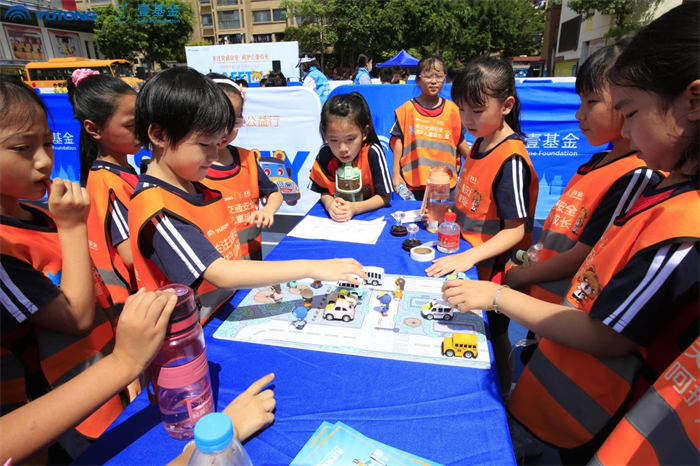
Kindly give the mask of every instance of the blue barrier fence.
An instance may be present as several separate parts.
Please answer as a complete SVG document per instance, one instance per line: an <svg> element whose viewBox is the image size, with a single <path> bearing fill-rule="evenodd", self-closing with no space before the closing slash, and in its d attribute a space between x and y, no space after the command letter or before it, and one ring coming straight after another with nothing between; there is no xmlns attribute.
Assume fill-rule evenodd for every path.
<svg viewBox="0 0 700 466"><path fill-rule="evenodd" d="M580 101L575 91L573 82L549 82L541 80L525 80L516 86L522 103L522 130L527 133L526 144L540 181L540 189L536 217L540 219L545 218L577 168L595 153L605 148L590 146L578 127L578 123L574 116ZM55 164L52 176L57 176L75 181L79 179L78 143L80 130L79 124L73 119L71 107L65 94L42 94L50 112L54 137ZM369 103L375 127L386 152L390 168L392 153L388 146L391 128L394 122L394 110L408 100L420 94L419 87L414 84L400 85L342 85L333 90L331 95L348 93L354 91L360 92ZM130 160L137 167L142 157L149 154L143 149ZM449 100L451 87L448 83L440 94ZM467 138L471 143L471 138L467 133ZM308 157L316 157L312 152Z"/></svg>

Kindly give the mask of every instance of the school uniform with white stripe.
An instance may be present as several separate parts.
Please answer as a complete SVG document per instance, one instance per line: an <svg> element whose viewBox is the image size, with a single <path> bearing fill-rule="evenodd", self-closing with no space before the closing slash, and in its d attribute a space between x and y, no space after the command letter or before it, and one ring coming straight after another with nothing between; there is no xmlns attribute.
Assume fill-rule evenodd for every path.
<svg viewBox="0 0 700 466"><path fill-rule="evenodd" d="M697 214L700 209L700 194L698 182L682 182L662 189L650 186L627 213L615 219L593 248L575 276L562 304L586 313L637 345L636 351L619 357L603 358L567 347L543 338L520 378L507 406L513 417L544 441L561 449L595 450L610 430L638 397L637 387L646 379L646 385L653 382L684 348L680 342L698 337L698 300L700 257L698 250L700 230Z"/></svg>
<svg viewBox="0 0 700 466"><path fill-rule="evenodd" d="M166 284L179 283L191 286L197 293L201 303L200 320L205 323L218 308L230 299L234 290L218 288L204 279L203 273L213 262L223 257L228 260L237 260L241 258L241 249L234 220L220 192L208 188L200 183L193 183L198 194L191 194L149 175L142 175L131 199L129 222L134 267L139 286L144 286L149 290L154 290Z"/></svg>
<svg viewBox="0 0 700 466"><path fill-rule="evenodd" d="M505 228L505 220L525 219L525 233L523 239L510 250L503 254L477 263L477 271L481 280L490 280L496 273L504 270L507 262L518 249L527 249L531 245L535 211L539 187L538 178L521 137L515 133L505 138L490 150L479 152L483 137L476 140L462 170L456 190L455 207L463 238L474 247L484 244ZM489 316L492 337L507 332L509 318L500 314Z"/></svg>

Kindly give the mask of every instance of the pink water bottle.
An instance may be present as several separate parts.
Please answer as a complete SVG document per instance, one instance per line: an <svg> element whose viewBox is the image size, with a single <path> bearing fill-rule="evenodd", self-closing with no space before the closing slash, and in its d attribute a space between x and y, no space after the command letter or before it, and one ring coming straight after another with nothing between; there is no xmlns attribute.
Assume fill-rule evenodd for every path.
<svg viewBox="0 0 700 466"><path fill-rule="evenodd" d="M163 423L168 434L177 439L193 439L193 429L198 419L215 410L202 327L199 322L199 313L193 290L185 285L171 284L160 288L159 290L173 290L178 298L178 303L170 319L163 345L151 364L151 372Z"/></svg>

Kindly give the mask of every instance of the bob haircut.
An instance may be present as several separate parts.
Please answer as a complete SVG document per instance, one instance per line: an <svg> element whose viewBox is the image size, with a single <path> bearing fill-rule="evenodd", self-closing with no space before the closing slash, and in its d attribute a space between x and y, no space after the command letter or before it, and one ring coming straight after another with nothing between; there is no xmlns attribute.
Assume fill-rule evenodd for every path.
<svg viewBox="0 0 700 466"><path fill-rule="evenodd" d="M191 133L198 135L232 131L235 121L235 113L230 101L219 87L211 80L192 68L186 67L169 68L157 74L144 85L137 98L135 109L135 132L144 147L151 147L148 131L151 125L157 125L162 129L171 147L174 146Z"/></svg>

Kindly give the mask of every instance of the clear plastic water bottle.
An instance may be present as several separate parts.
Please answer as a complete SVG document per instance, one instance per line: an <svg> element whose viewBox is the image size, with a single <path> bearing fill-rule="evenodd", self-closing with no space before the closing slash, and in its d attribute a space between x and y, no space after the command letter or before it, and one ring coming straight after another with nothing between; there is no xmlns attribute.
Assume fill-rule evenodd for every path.
<svg viewBox="0 0 700 466"><path fill-rule="evenodd" d="M523 267L528 267L538 262L543 247L543 243L539 242L530 247L527 251L521 250L516 251L516 259L523 263Z"/></svg>
<svg viewBox="0 0 700 466"><path fill-rule="evenodd" d="M415 200L415 197L411 190L408 189L404 183L402 183L398 186L397 193L402 199L407 200Z"/></svg>
<svg viewBox="0 0 700 466"><path fill-rule="evenodd" d="M459 225L456 222L456 214L453 212L445 212L445 221L439 225L438 232L438 243L437 248L440 252L448 254L456 253L459 249L459 243L461 230Z"/></svg>
<svg viewBox="0 0 700 466"><path fill-rule="evenodd" d="M199 314L193 290L185 285L174 284L161 287L160 290L173 290L178 298L178 303L172 314L161 349L151 364L151 372L163 423L168 434L177 439L192 439L195 423L204 416L214 411L214 402L202 328L199 322Z"/></svg>
<svg viewBox="0 0 700 466"><path fill-rule="evenodd" d="M191 457L188 466L253 466L250 458L238 440L234 437L232 421L228 416L222 413L211 413L202 418L196 425L194 429L194 436L196 448Z"/></svg>

